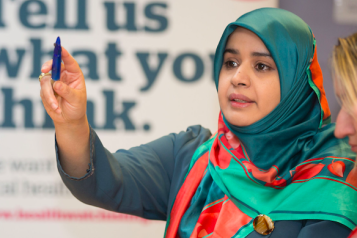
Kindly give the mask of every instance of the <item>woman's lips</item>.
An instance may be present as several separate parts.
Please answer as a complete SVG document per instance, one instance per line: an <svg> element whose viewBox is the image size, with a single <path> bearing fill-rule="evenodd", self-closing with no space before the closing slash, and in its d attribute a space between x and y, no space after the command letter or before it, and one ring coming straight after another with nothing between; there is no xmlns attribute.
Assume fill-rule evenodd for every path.
<svg viewBox="0 0 357 238"><path fill-rule="evenodd" d="M351 150L356 153L357 153L357 145L349 143L350 147L351 145Z"/></svg>
<svg viewBox="0 0 357 238"><path fill-rule="evenodd" d="M253 104L254 102L249 98L244 95L240 94L230 94L229 98L231 106L235 108L245 108Z"/></svg>

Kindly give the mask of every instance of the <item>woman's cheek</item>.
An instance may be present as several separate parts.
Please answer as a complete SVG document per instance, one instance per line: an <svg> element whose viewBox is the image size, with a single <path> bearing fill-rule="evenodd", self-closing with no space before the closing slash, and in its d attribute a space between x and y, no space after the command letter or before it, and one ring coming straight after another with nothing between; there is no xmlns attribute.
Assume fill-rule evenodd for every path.
<svg viewBox="0 0 357 238"><path fill-rule="evenodd" d="M353 110L352 114L354 115L352 115L355 122L357 119L357 102L356 102L353 107Z"/></svg>

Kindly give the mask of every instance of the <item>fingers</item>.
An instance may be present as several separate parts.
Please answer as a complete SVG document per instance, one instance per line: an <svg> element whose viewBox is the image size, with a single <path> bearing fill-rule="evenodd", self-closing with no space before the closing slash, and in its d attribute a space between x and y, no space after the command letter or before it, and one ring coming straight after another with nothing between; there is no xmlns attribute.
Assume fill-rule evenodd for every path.
<svg viewBox="0 0 357 238"><path fill-rule="evenodd" d="M50 60L46 62L42 65L41 70L43 73L47 73L51 70L52 66L52 60Z"/></svg>
<svg viewBox="0 0 357 238"><path fill-rule="evenodd" d="M71 72L72 73L81 73L81 70L78 64L74 58L68 52L63 46L62 49L62 59L67 71Z"/></svg>
<svg viewBox="0 0 357 238"><path fill-rule="evenodd" d="M58 102L54 94L51 83L51 79L50 76L44 76L41 80L40 84L41 86L41 97L44 105L54 111L59 111L56 109L59 109ZM47 108L46 109L47 111Z"/></svg>
<svg viewBox="0 0 357 238"><path fill-rule="evenodd" d="M79 98L77 91L66 84L60 81L56 81L53 85L53 89L57 94L70 103L77 102Z"/></svg>
<svg viewBox="0 0 357 238"><path fill-rule="evenodd" d="M41 71L44 73L48 73L52 68L52 60L50 60L46 62L42 65ZM65 70L65 66L62 62L61 65L61 73Z"/></svg>
<svg viewBox="0 0 357 238"><path fill-rule="evenodd" d="M62 112L61 108L59 107L56 108L58 109L53 110L51 107L45 100L42 92L41 91L40 95L45 109L50 116L51 116L51 112L53 112L57 114L61 114ZM60 101L60 98L59 99Z"/></svg>

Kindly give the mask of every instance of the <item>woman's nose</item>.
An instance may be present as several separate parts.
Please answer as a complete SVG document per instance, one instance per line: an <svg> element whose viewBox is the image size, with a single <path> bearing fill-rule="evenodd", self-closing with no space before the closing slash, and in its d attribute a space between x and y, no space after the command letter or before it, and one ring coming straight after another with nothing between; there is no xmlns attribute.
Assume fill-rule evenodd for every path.
<svg viewBox="0 0 357 238"><path fill-rule="evenodd" d="M356 134L356 128L353 126L355 125L353 117L344 109L342 108L339 113L337 117L335 131L334 133L336 138L342 138Z"/></svg>
<svg viewBox="0 0 357 238"><path fill-rule="evenodd" d="M242 86L249 87L251 83L250 78L250 68L248 64L246 64L242 63L237 69L231 80L231 83L235 86Z"/></svg>

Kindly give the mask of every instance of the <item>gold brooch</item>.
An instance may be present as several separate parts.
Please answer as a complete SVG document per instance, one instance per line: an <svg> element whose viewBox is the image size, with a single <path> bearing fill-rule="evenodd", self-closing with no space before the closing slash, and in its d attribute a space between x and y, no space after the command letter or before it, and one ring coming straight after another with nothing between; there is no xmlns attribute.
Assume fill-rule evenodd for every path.
<svg viewBox="0 0 357 238"><path fill-rule="evenodd" d="M262 235L267 235L271 233L274 229L274 223L271 218L265 215L261 214L262 215L259 215L253 220L253 224L254 230L258 233Z"/></svg>

